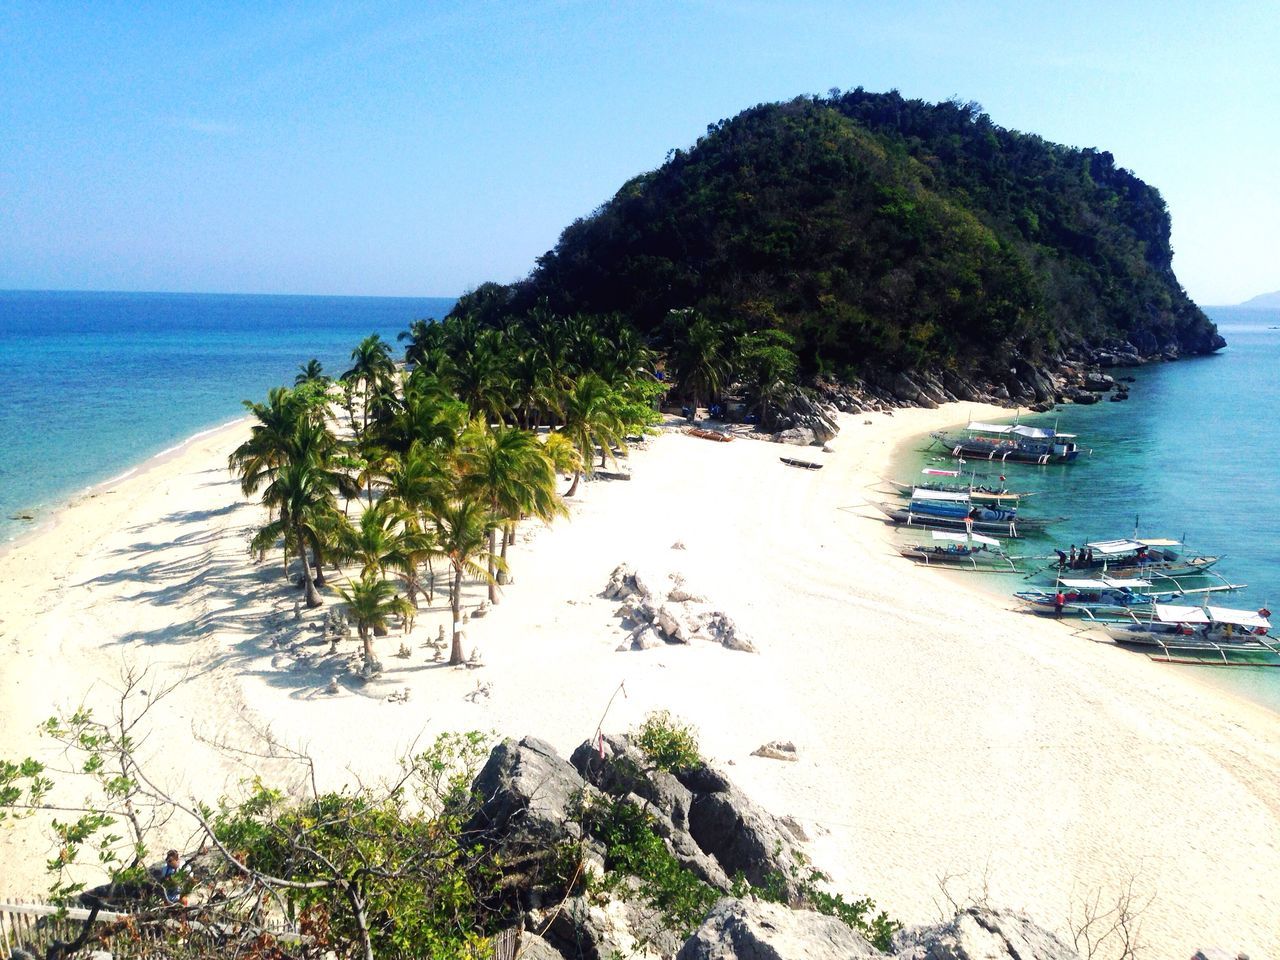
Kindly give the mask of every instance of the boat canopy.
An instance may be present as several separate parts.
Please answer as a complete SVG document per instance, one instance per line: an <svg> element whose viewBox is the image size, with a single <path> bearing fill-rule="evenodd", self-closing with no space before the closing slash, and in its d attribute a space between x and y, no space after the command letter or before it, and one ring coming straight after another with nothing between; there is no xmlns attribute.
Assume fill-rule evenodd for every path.
<svg viewBox="0 0 1280 960"><path fill-rule="evenodd" d="M1211 620L1215 623L1236 625L1251 628L1263 628L1270 629L1271 625L1269 620L1258 612L1211 606L1205 606L1205 610Z"/></svg>
<svg viewBox="0 0 1280 960"><path fill-rule="evenodd" d="M1120 539L1118 540L1103 541L1087 543L1085 547L1093 549L1097 553L1109 556L1133 552L1150 545L1142 541L1129 539Z"/></svg>
<svg viewBox="0 0 1280 960"><path fill-rule="evenodd" d="M1202 608L1158 603L1154 605L1155 619L1165 623L1206 624L1210 623L1210 617Z"/></svg>
<svg viewBox="0 0 1280 960"><path fill-rule="evenodd" d="M936 501L967 502L971 499L969 493L965 491L932 490L917 488L912 492L912 501Z"/></svg>
<svg viewBox="0 0 1280 960"><path fill-rule="evenodd" d="M1076 439L1076 434L1058 433L1055 429L1034 427L1018 424L1004 425L976 422L969 422L967 429L972 432L992 433L1002 435L1015 435L1031 439L1050 439L1055 438Z"/></svg>
<svg viewBox="0 0 1280 960"><path fill-rule="evenodd" d="M1074 589L1097 589L1101 588L1122 589L1146 588L1152 586L1151 582L1140 579L1116 579L1104 577L1097 579L1062 579L1058 581L1061 585L1070 587Z"/></svg>
<svg viewBox="0 0 1280 960"><path fill-rule="evenodd" d="M961 473L957 470L947 470L935 468L925 468L920 472L924 475L933 476L960 477Z"/></svg>
<svg viewBox="0 0 1280 960"><path fill-rule="evenodd" d="M1176 540L1160 538L1140 538L1139 542L1144 545L1150 547L1163 547L1182 546L1181 542Z"/></svg>
<svg viewBox="0 0 1280 960"><path fill-rule="evenodd" d="M931 534L934 540L958 542L963 543L970 541L978 542L990 545L1000 546L1000 541L980 534L968 534L952 533L941 531L932 531Z"/></svg>

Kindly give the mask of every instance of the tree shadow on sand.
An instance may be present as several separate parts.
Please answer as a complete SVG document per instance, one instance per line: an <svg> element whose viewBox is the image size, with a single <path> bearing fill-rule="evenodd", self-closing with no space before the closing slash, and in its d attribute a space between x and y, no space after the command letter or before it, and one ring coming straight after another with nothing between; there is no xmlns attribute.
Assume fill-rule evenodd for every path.
<svg viewBox="0 0 1280 960"><path fill-rule="evenodd" d="M337 652L330 652L330 640L323 635L323 613L338 603L331 591L326 593L327 606L314 610L297 609L302 619L295 618L295 605L304 599L300 587L285 580L278 551L260 564L249 562L246 551L251 530L213 529L190 530L166 541L138 540L114 551L119 562L113 571L75 585L79 589L116 588L120 599L183 612L181 616L149 629L130 629L114 635L118 646L183 647L206 645L201 659L207 669L225 667L242 676L259 678L271 688L286 691L292 699L326 699L335 682L341 692L382 699L393 693L411 676L446 666L446 661L401 660L393 652L402 641L421 654L428 631L384 637L374 642L384 671L369 680L359 677L360 643L356 636L340 639ZM224 509L171 513L164 521L186 526L229 515L244 504ZM437 588L433 604L419 597L418 615L432 616L449 612L448 593ZM484 585L477 581L467 581L471 590Z"/></svg>

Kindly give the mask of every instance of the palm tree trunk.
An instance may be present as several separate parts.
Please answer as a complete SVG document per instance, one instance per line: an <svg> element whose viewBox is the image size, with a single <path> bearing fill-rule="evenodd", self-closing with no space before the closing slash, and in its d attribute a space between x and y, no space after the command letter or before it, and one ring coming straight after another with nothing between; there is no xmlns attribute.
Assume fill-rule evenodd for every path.
<svg viewBox="0 0 1280 960"><path fill-rule="evenodd" d="M359 631L363 645L363 651L364 661L367 666L371 666L374 662L374 655L370 635L367 627L361 624Z"/></svg>
<svg viewBox="0 0 1280 960"><path fill-rule="evenodd" d="M464 662L460 624L461 620L461 600L460 595L462 583L462 569L461 565L454 565L450 597L453 620L451 653L449 663L451 665L458 665Z"/></svg>
<svg viewBox="0 0 1280 960"><path fill-rule="evenodd" d="M582 470L576 470L574 474L574 478L571 486L566 493L565 496L572 497L576 494L582 474Z"/></svg>
<svg viewBox="0 0 1280 960"><path fill-rule="evenodd" d="M488 558L487 562L489 575L488 592L489 601L493 604L498 604L498 589L496 579L496 553L497 549L496 534L496 527L491 527L488 533Z"/></svg>
<svg viewBox="0 0 1280 960"><path fill-rule="evenodd" d="M434 599L435 581L433 565L429 557L427 563L428 572L426 593L429 604L434 604Z"/></svg>
<svg viewBox="0 0 1280 960"><path fill-rule="evenodd" d="M312 555L314 560L314 581L317 588L323 588L327 583L324 573L322 563L322 555L318 537L314 537L311 542Z"/></svg>
<svg viewBox="0 0 1280 960"><path fill-rule="evenodd" d="M505 585L507 582L507 559L508 547L514 538L515 523L512 522L504 526L501 547L501 555L502 565L499 569L497 575L498 584Z"/></svg>
<svg viewBox="0 0 1280 960"><path fill-rule="evenodd" d="M312 577L306 550L306 539L301 530L295 528L299 554L302 565L304 581L306 606L313 609L321 606L323 602L317 590Z"/></svg>

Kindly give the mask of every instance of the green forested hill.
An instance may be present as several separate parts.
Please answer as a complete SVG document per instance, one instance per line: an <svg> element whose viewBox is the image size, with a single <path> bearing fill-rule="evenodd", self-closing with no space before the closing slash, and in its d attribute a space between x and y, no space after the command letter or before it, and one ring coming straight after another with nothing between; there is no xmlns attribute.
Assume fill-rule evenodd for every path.
<svg viewBox="0 0 1280 960"><path fill-rule="evenodd" d="M1212 324L1188 298L1172 273L1168 213L1158 191L1116 165L1108 152L1073 149L998 127L973 104L930 103L859 91L757 106L714 126L689 150L674 150L659 169L633 178L593 214L570 225L528 278L497 297L518 311L543 300L555 312L620 313L661 341L669 311L690 306L736 331L778 327L795 336L803 370L841 375L943 366L964 370L1003 365L1015 351L1037 361L1068 345L1112 339L1129 340L1142 352L1204 353L1222 345ZM478 305L464 297L458 309Z"/></svg>

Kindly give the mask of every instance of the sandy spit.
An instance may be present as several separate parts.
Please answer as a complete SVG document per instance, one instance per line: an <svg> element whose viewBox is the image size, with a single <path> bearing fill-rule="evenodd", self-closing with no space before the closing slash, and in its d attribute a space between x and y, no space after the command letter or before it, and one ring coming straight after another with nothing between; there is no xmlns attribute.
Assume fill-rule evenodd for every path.
<svg viewBox="0 0 1280 960"><path fill-rule="evenodd" d="M831 453L801 451L825 464L819 472L788 468L777 457L796 450L744 439L721 445L673 433L654 439L632 457L634 480L586 483L568 521L525 531L511 556L514 579L498 606L468 628L484 666L454 670L435 663L429 643L449 617L442 598L419 616L412 635L379 640L384 678L363 688L344 679L336 696L324 691L359 646L351 640L333 657L315 641L316 613L296 623L277 557L254 565L245 546L263 511L244 500L224 469L228 452L247 434L243 421L207 434L124 480L76 499L50 525L0 555L0 757L51 753L33 729L57 707L86 701L109 710L122 664L185 682L157 711L145 751L151 771L184 796L229 790L252 772L291 776L283 765L228 754L210 741L247 745L268 725L281 741L310 748L328 785L387 773L405 749L446 729L538 734L566 751L593 734L614 692L604 729L624 731L653 709L667 709L698 726L705 751L764 805L805 825L814 862L845 891L868 894L907 923L933 921L946 907L940 879L954 897L1017 907L1060 932L1094 891L1109 901L1131 879L1142 902L1146 957L1187 956L1204 944L1280 958L1280 719L1162 664L1003 608L959 575L914 568L892 551L893 535L865 503L898 444L943 425L1007 411L954 406L846 418ZM738 653L704 642L640 652L616 652L625 634L600 590L621 562L682 574L755 641L758 653ZM28 823L0 834L0 897L38 888L49 842ZM749 756L762 742L794 740L800 760L788 763Z"/></svg>

